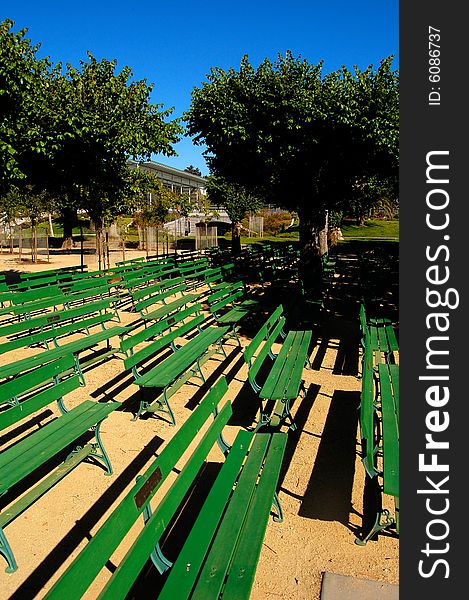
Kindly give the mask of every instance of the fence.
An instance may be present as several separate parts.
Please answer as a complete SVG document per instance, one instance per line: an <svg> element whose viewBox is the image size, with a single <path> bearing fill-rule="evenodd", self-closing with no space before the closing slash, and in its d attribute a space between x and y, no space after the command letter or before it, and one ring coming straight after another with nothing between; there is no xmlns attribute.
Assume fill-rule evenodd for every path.
<svg viewBox="0 0 469 600"><path fill-rule="evenodd" d="M0 253L18 254L18 260L28 259L33 262L37 262L40 256L44 256L48 262L50 258L48 238L49 232L48 228L44 227L26 227L23 225L16 225L4 224L0 226Z"/></svg>
<svg viewBox="0 0 469 600"><path fill-rule="evenodd" d="M199 224L196 229L195 248L197 250L203 250L214 247L218 246L217 226L208 226L205 224Z"/></svg>

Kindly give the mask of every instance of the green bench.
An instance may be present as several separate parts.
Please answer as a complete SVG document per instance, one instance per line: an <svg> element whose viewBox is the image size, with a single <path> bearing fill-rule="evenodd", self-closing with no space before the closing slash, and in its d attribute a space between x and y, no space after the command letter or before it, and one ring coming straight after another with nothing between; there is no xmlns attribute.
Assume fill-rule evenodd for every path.
<svg viewBox="0 0 469 600"><path fill-rule="evenodd" d="M164 308L173 302L175 310L196 299L198 295L186 294L187 286L183 277L178 277L172 279L161 281L137 290L131 292L131 295L135 312L139 312L142 318L152 320L160 318L161 314L169 309Z"/></svg>
<svg viewBox="0 0 469 600"><path fill-rule="evenodd" d="M91 288L74 292L70 292L61 290L60 293L49 296L44 295L39 287L35 290L32 298L30 292L17 292L11 296L12 305L8 307L0 308L0 315L5 315L27 319L43 311L59 307L69 308L77 304L82 304L90 301L94 298L110 297L112 285L107 282L101 282ZM25 293L27 294L26 301L22 301ZM113 300L116 301L116 296Z"/></svg>
<svg viewBox="0 0 469 600"><path fill-rule="evenodd" d="M6 558L8 565L6 570L9 574L17 569L17 563L12 549L3 529L83 461L88 460L93 463L97 461L104 467L107 475L112 473L111 463L102 443L100 435L100 425L105 418L118 407L120 403L104 404L89 400L85 400L71 410L67 410L63 400L64 396L80 386L80 378L74 371L74 360L72 355L42 366L34 371L19 376L0 385L0 430L20 423L35 412L56 402L61 415L42 426L0 452L0 496L4 495L29 476L36 473L62 452L73 447L65 459L27 490L26 494L12 500L0 513L0 553ZM94 437L83 445L81 438L90 431Z"/></svg>
<svg viewBox="0 0 469 600"><path fill-rule="evenodd" d="M114 320L120 321L119 316L113 308L113 302L109 297L101 300L94 301L74 307L70 309L53 311L26 319L9 323L4 325L0 325L0 355L13 350L37 344L44 344L47 349L50 342L58 346L58 339L68 335L84 331L89 336L90 328L99 325L104 329L104 324Z"/></svg>
<svg viewBox="0 0 469 600"><path fill-rule="evenodd" d="M217 286L223 287L223 285L227 285L231 282L233 277L234 277L235 267L234 263L228 263L216 267L212 267L205 271L203 276L204 282L211 291L216 291Z"/></svg>
<svg viewBox="0 0 469 600"><path fill-rule="evenodd" d="M75 600L82 598L131 530L140 518L142 526L132 544L99 592L99 599L124 599L146 565L151 561L162 577L161 589L153 591L152 596L159 599L244 600L249 599L271 512L274 508L274 521L281 522L283 517L276 490L287 441L286 432L257 433L240 430L231 447L223 440L223 431L232 413L230 401L220 403L227 391L226 381L222 376L144 474L137 478L137 482L45 596L49 600ZM203 505L196 515L191 515L193 524L182 528L183 546L175 556L169 556L164 544L164 535L184 512L187 496L193 489L208 456L217 441L225 457L215 480L204 496ZM176 475L162 499L152 507L151 501L177 466Z"/></svg>
<svg viewBox="0 0 469 600"><path fill-rule="evenodd" d="M10 363L0 365L0 380L10 377L14 377L22 373L30 370L62 357L70 356L74 357L76 367L83 383L85 383L83 368L88 367L97 362L101 362L107 358L116 354L120 349L113 348L110 344L111 338L120 336L129 331L132 326L122 326L118 325L106 327L104 321L101 324L101 330L94 333L85 334L84 337L62 344L52 348L43 350L32 356L22 358ZM80 355L86 351L91 351L102 342L106 342L106 347L93 352L82 359ZM109 321L113 319L113 314L107 314Z"/></svg>
<svg viewBox="0 0 469 600"><path fill-rule="evenodd" d="M284 330L286 319L283 313L283 306L279 305L265 322L248 345L244 349L244 359L248 366L248 379L251 386L258 396L260 401L260 416L255 430L265 426L278 427L288 420L292 431L298 429L291 414L291 403L298 398L300 391L306 394L305 384L302 376L304 367L311 367L309 358L312 335L312 330L290 330L285 334ZM282 341L278 354L274 354L274 345L280 337ZM262 382L257 380L266 369Z"/></svg>
<svg viewBox="0 0 469 600"><path fill-rule="evenodd" d="M181 261L177 263L177 267L181 276L185 278L186 281L191 288L195 288L203 284L205 274L209 273L211 268L207 257L201 257L194 259Z"/></svg>
<svg viewBox="0 0 469 600"><path fill-rule="evenodd" d="M134 376L135 384L140 387L141 395L140 406L135 418L146 412L158 412L168 415L171 424L175 425L176 421L168 399L186 382L192 377L199 377L204 384L206 380L200 367L216 352L220 352L227 357L222 343L229 327L201 327L205 320L200 304L196 304L169 315L141 331L128 336L123 336L120 347L127 356L124 360L125 369L131 369ZM144 364L162 351L169 348L174 351L155 366L144 371ZM151 388L162 390L158 397L151 402L145 399L146 390ZM176 345L176 340L189 335L193 336L183 345ZM137 347L144 342L149 342L143 347Z"/></svg>
<svg viewBox="0 0 469 600"><path fill-rule="evenodd" d="M135 289L141 288L149 284L154 283L173 277L179 276L179 270L171 264L156 264L154 265L149 265L146 267L142 267L139 271L127 273L124 277L125 287L130 292Z"/></svg>
<svg viewBox="0 0 469 600"><path fill-rule="evenodd" d="M370 339L365 337L362 364L362 384L360 410L360 429L362 449L362 460L366 473L375 492L376 515L373 526L364 536L355 540L358 545L363 545L380 531L395 526L399 535L399 365L386 362L376 363L373 345ZM389 495L394 500L394 518L388 509L383 507L383 494Z"/></svg>
<svg viewBox="0 0 469 600"><path fill-rule="evenodd" d="M376 362L380 362L380 355L382 354L386 362L395 362L395 358L394 353L399 350L399 345L392 322L387 317L368 317L364 302L361 302L360 307L359 316L362 341L362 346L364 346L364 339L368 336L374 353L376 354Z"/></svg>
<svg viewBox="0 0 469 600"><path fill-rule="evenodd" d="M253 314L259 305L259 300L246 297L244 284L241 280L234 283L226 285L209 295L207 299L209 310L218 324L229 326L233 336L241 348L241 344L237 332L237 326L241 320Z"/></svg>

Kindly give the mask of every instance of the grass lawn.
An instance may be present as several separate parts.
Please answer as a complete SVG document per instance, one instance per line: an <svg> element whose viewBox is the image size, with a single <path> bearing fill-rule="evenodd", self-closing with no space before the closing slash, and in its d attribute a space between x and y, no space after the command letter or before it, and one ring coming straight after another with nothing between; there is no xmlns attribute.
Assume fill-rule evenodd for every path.
<svg viewBox="0 0 469 600"><path fill-rule="evenodd" d="M372 238L391 239L399 240L399 220L367 220L364 226L359 226L350 221L345 221L342 227L342 231L344 238L363 238L368 239Z"/></svg>

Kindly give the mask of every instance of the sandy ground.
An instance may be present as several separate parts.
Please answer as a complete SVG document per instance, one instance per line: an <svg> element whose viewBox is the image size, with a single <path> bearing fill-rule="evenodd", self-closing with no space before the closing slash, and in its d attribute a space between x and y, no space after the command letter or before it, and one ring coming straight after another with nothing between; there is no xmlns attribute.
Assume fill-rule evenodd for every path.
<svg viewBox="0 0 469 600"><path fill-rule="evenodd" d="M399 580L398 567L399 541L394 535L383 533L362 548L353 543L363 523L365 474L360 457L358 407L360 392L357 305L350 301L357 293L353 282L357 272L357 256L345 256L340 263L326 311L314 331L316 342L311 354L312 369L303 371L308 393L293 404L293 411L299 432L290 436L282 472L279 496L284 512L284 523L269 522L251 596L252 600L319 600L322 576L325 571L397 584ZM5 529L20 568L11 575L0 570L0 598L30 599L42 597L132 486L138 473L143 472L189 415L204 392L197 383L186 384L174 396L172 403L177 422L176 428L156 416L132 421L132 399L137 397L137 388L125 372L121 358L113 358L90 369L86 374L86 386L67 396L67 405L72 406L85 398L123 402L122 409L112 413L102 426L102 440L110 456L114 471L111 477L104 476L102 470L84 462ZM234 343L225 362L212 358L203 367L209 383L223 373L227 378L235 417L229 426L228 440L241 427L250 427L255 420L256 407L246 381L246 366ZM20 263L9 255L0 255L0 271L36 271L79 263L79 256L51 257L50 262L40 264ZM121 310L123 323L134 321L135 314ZM84 256L90 271L97 267L94 256ZM105 568L97 579L101 583L109 577L111 571ZM116 562L131 542L127 539L116 555ZM43 422L54 416L48 410L40 412ZM85 598L97 598L96 587L91 587ZM251 331L245 330L242 339L243 346L249 342ZM111 261L121 260L121 254L115 254ZM341 303L346 296L350 302Z"/></svg>

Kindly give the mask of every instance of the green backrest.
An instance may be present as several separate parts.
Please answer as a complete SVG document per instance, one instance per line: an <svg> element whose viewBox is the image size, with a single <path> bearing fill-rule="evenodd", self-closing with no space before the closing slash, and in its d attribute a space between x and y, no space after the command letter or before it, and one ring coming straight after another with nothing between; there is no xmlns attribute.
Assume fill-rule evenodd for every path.
<svg viewBox="0 0 469 600"><path fill-rule="evenodd" d="M362 365L362 380L360 410L360 426L362 443L364 443L365 449L363 462L366 470L372 478L376 473L375 458L375 447L376 443L375 432L375 414L376 410L375 403L375 383L373 359L374 354L371 341L366 337Z"/></svg>
<svg viewBox="0 0 469 600"><path fill-rule="evenodd" d="M207 301L212 311L216 310L215 306L224 299L224 301L221 306L231 301L229 299L233 293L238 292L241 288L241 294L236 294L236 297L243 294L244 289L244 285L242 281L238 281L223 288L218 291L211 294L207 297Z"/></svg>
<svg viewBox="0 0 469 600"><path fill-rule="evenodd" d="M43 287L39 288L29 289L22 291L17 291L11 294L11 300L12 304L17 305L21 305L35 300L61 295L61 290L58 284L54 283L53 285L47 285Z"/></svg>
<svg viewBox="0 0 469 600"><path fill-rule="evenodd" d="M167 346L178 337L182 337L193 329L201 325L205 319L201 312L201 304L195 304L185 309L178 311L158 321L149 327L128 337L123 338L120 345L121 350L127 353L130 349L132 352L124 361L124 365L126 369L132 368L141 362ZM137 345L150 340L156 336L157 337L146 346L135 351L133 350Z"/></svg>
<svg viewBox="0 0 469 600"><path fill-rule="evenodd" d="M271 352L272 346L275 342L283 330L286 320L283 314L283 306L279 305L263 325L246 348L244 350L244 360L248 363L249 367L248 375L249 381L253 382L263 363L266 358Z"/></svg>
<svg viewBox="0 0 469 600"><path fill-rule="evenodd" d="M69 600L80 599L119 546L124 537L144 511L153 497L206 423L214 413L214 419L190 454L176 479L152 514L151 523L144 526L141 533L129 551L133 556L126 561L126 555L106 587L105 594L112 598L124 598L175 514L179 508L211 449L232 414L231 404L228 400L218 412L217 407L229 388L223 375L215 384L148 469L138 480L132 489L114 510L105 522L45 597L46 599Z"/></svg>
<svg viewBox="0 0 469 600"><path fill-rule="evenodd" d="M19 421L52 402L59 400L64 395L80 386L79 376L75 374L59 382L59 375L76 367L73 356L67 356L41 366L34 370L0 384L0 406L13 401L14 403L5 410L0 412L0 430L5 428ZM30 395L35 389L39 389L34 395ZM54 384L46 387L47 384Z"/></svg>
<svg viewBox="0 0 469 600"><path fill-rule="evenodd" d="M184 283L184 277L177 277L170 279L156 282L155 284L149 285L145 287L131 292L132 297L134 301L138 301L149 296L174 288L174 287Z"/></svg>
<svg viewBox="0 0 469 600"><path fill-rule="evenodd" d="M134 305L135 311L143 311L143 309L150 307L157 303L162 302L167 298L173 296L179 292L182 294L187 288L187 283L183 283L174 286L166 287L162 288L159 293L145 297Z"/></svg>
<svg viewBox="0 0 469 600"><path fill-rule="evenodd" d="M110 308L112 303L110 298L105 298L65 310L51 311L45 314L38 316L34 316L29 319L15 322L0 327L0 337L8 336L14 334L41 328L51 328L55 326L80 317L93 314ZM76 327L79 329L79 322Z"/></svg>
<svg viewBox="0 0 469 600"><path fill-rule="evenodd" d="M366 310L363 301L360 305L359 315L361 335L362 335L362 344L363 344L366 337L369 337L370 333L369 329L366 314Z"/></svg>
<svg viewBox="0 0 469 600"><path fill-rule="evenodd" d="M44 298L40 296L38 300L34 300L23 304L5 309L15 315L29 315L40 310L54 306L61 306L70 304L74 302L85 301L91 298L101 295L109 295L110 289L109 283L86 290L74 293L62 293L48 298Z"/></svg>
<svg viewBox="0 0 469 600"><path fill-rule="evenodd" d="M283 306L279 305L265 322L245 349L243 354L246 362L249 363L252 359L262 341L268 339L271 333L276 327L283 313Z"/></svg>

